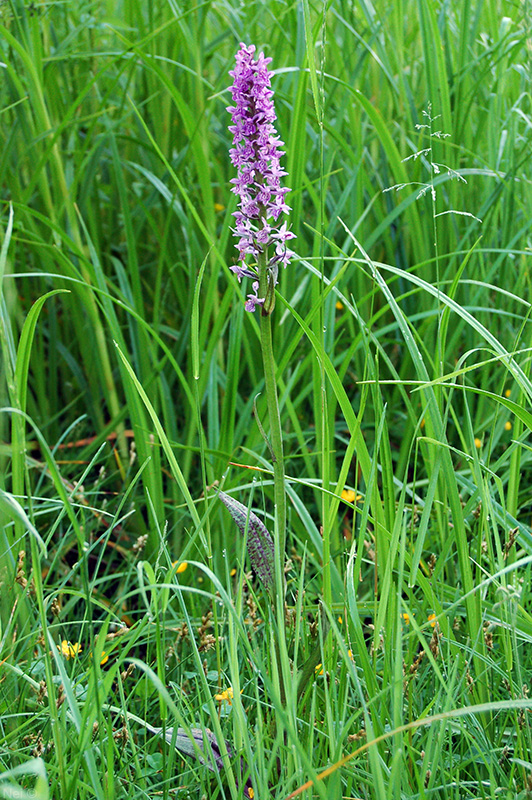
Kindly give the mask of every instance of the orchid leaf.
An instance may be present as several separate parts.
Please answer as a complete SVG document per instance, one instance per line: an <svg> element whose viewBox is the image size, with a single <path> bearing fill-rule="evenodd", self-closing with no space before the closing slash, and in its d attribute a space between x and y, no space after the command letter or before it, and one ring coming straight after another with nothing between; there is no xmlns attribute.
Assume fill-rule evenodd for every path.
<svg viewBox="0 0 532 800"><path fill-rule="evenodd" d="M219 497L227 508L240 531L243 536L247 536L247 547L252 569L268 590L273 584L274 574L274 547L272 537L262 521L249 509L243 504L221 491Z"/></svg>

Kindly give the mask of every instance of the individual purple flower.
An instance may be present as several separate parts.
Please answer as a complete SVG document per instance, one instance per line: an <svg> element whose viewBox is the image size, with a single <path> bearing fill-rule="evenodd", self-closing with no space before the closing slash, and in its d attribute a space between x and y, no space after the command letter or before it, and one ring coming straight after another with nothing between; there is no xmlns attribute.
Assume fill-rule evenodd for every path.
<svg viewBox="0 0 532 800"><path fill-rule="evenodd" d="M238 239L239 264L231 267L240 281L243 277L252 277L254 293L247 296L246 309L253 312L258 304L265 314L271 313L279 263L285 268L294 254L285 244L296 236L287 228L287 224L277 225L280 216L291 210L284 200L289 188L281 186L280 181L287 173L280 166L283 143L277 134L274 124L276 117L273 101L273 92L270 87L271 75L267 65L272 61L261 53L254 60L255 46L241 44L236 59L236 68L229 73L234 80L231 90L234 105L228 107L232 120L229 130L233 135L233 147L230 151L230 158L238 173L231 181L233 192L239 197L238 210L234 213L236 224L233 233ZM259 298L259 260L266 267L269 300L265 309L265 298ZM269 259L268 248L275 244L275 254ZM245 263L248 255L255 263Z"/></svg>

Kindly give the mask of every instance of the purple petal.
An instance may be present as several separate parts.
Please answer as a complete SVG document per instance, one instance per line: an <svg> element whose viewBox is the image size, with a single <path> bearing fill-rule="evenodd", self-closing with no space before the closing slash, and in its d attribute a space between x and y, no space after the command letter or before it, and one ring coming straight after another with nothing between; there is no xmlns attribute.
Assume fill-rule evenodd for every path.
<svg viewBox="0 0 532 800"><path fill-rule="evenodd" d="M231 161L237 170L237 177L231 180L232 190L239 198L238 211L234 213L238 224L233 232L238 239L237 247L242 263L248 254L255 258L276 241L276 255L268 262L272 267L280 261L285 267L294 253L285 246L286 241L295 237L284 222L282 226L270 226L266 220L277 222L281 215L291 210L283 198L290 189L280 186L280 179L288 173L280 167L283 143L277 133L274 124L276 117L271 86L270 57L266 58L262 52L254 59L256 46L241 43L235 59L235 68L229 73L233 79L231 90L233 103L226 108L233 118L229 130L233 136L233 147L229 151ZM251 312L264 301L255 294L249 294L245 308ZM240 278L244 277L246 268L243 262L241 267L232 268ZM277 265L274 272L271 268L270 281L274 286L277 279ZM257 222L262 216L262 226Z"/></svg>

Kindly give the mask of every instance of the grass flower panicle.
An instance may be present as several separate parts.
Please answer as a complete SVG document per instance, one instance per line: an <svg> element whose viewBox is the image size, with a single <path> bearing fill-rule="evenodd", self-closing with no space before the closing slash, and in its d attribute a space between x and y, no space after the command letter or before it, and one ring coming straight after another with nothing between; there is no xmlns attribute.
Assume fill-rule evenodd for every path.
<svg viewBox="0 0 532 800"><path fill-rule="evenodd" d="M231 90L234 105L228 107L232 120L229 130L233 135L233 147L230 151L231 161L238 171L237 177L232 179L233 191L239 198L238 210L234 213L236 224L233 232L238 239L239 263L231 267L240 280L244 277L252 277L254 293L247 296L246 309L252 313L258 304L263 307L263 313L270 313L270 309L264 308L265 298L258 297L260 277L258 266L245 263L248 255L264 263L267 271L267 290L272 295L277 282L279 265L286 266L294 254L285 244L296 236L287 227L286 222L278 226L279 216L291 210L285 201L285 194L291 189L281 186L281 178L288 174L280 166L283 143L277 134L274 124L276 117L273 100L273 92L270 87L271 75L267 65L272 61L262 53L254 60L255 47L241 44L236 56L236 67L229 73L234 80ZM273 245L275 253L268 258L268 250Z"/></svg>

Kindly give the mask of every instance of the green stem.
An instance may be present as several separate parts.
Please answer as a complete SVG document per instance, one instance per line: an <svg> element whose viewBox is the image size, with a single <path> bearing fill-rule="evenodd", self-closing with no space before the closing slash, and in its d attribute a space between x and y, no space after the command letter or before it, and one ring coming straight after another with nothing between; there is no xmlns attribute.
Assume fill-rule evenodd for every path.
<svg viewBox="0 0 532 800"><path fill-rule="evenodd" d="M273 463L274 481L275 528L274 540L276 565L275 575L277 600L284 600L284 571L286 540L286 500L284 462L282 432L276 381L276 368L273 350L271 315L274 303L274 288L270 283L271 279L268 275L268 254L264 253L258 257L259 277L259 296L267 298L261 310L260 324L261 344L270 430L270 443Z"/></svg>

